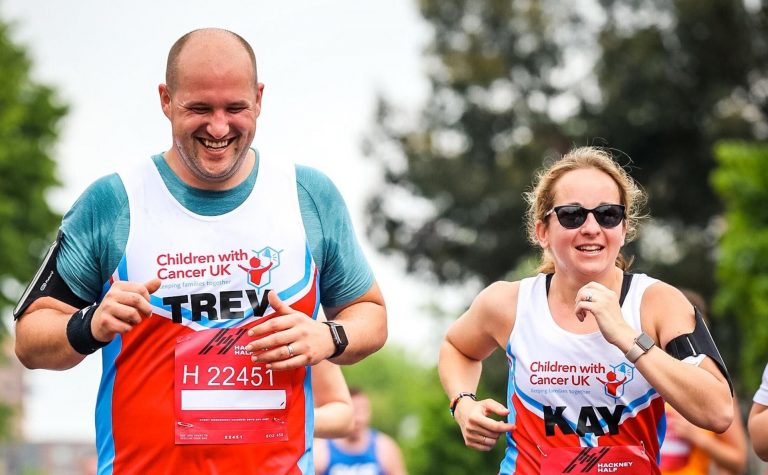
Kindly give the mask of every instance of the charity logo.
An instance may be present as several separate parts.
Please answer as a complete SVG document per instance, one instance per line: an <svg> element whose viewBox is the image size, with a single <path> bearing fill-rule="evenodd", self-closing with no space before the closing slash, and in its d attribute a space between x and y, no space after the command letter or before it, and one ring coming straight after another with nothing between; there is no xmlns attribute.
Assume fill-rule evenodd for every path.
<svg viewBox="0 0 768 475"><path fill-rule="evenodd" d="M609 452L610 448L608 447L603 447L595 448L585 447L578 453L564 469L563 473L580 472L587 473Z"/></svg>
<svg viewBox="0 0 768 475"><path fill-rule="evenodd" d="M240 328L238 329L222 329L216 332L212 338L202 347L198 354L203 355L207 354L212 351L216 354L225 354L233 348L241 337L246 334L248 328Z"/></svg>
<svg viewBox="0 0 768 475"><path fill-rule="evenodd" d="M605 375L605 381L599 377L595 378L603 385L605 394L610 397L617 399L623 396L626 384L633 380L635 367L623 362L617 365L611 365L609 370Z"/></svg>
<svg viewBox="0 0 768 475"><path fill-rule="evenodd" d="M259 289L271 283L271 272L280 265L280 252L270 247L266 247L258 251L252 250L254 255L249 258L246 266L239 264L238 266L247 273L247 280L248 284Z"/></svg>

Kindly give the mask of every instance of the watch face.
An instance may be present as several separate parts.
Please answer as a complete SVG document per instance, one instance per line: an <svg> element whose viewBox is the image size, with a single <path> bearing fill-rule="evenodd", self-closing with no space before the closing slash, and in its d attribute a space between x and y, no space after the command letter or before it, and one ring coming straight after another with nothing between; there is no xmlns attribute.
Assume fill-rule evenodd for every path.
<svg viewBox="0 0 768 475"><path fill-rule="evenodd" d="M636 342L643 350L647 351L651 349L655 344L654 340L651 337L644 333L641 333L641 335L637 337Z"/></svg>
<svg viewBox="0 0 768 475"><path fill-rule="evenodd" d="M339 344L345 346L348 344L348 340L344 329L339 323L335 326L339 340Z"/></svg>

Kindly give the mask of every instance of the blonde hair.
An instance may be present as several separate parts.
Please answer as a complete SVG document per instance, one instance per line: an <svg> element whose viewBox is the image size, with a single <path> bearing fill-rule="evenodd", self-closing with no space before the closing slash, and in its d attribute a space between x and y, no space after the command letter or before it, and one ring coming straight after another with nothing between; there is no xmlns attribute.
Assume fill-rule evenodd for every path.
<svg viewBox="0 0 768 475"><path fill-rule="evenodd" d="M555 189L558 180L568 172L581 169L593 168L606 174L616 183L620 194L620 201L625 207L626 242L631 241L636 235L639 222L643 219L642 210L647 200L645 192L614 159L610 152L605 149L596 147L579 147L572 150L538 173L534 181L533 190L524 194L528 207L526 214L526 225L528 238L535 246L539 245L536 233L536 222L542 221L545 227L549 225L545 219L545 214L554 207ZM554 263L551 256L547 250L543 250L538 271L546 273L554 272ZM620 253L616 259L616 265L626 271L632 263Z"/></svg>

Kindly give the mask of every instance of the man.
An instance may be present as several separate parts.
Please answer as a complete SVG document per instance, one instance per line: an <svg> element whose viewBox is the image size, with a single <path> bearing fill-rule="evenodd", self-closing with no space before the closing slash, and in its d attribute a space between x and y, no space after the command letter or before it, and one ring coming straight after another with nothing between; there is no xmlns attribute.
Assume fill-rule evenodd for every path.
<svg viewBox="0 0 768 475"><path fill-rule="evenodd" d="M344 202L331 182L319 172L270 157L260 157L251 146L261 108L264 85L258 82L254 52L242 37L221 29L202 29L183 35L169 51L165 83L159 86L160 104L172 127L172 147L141 165L95 181L65 216L57 240L16 309L16 354L28 368L68 369L102 346L103 373L96 409L99 474L150 473L310 473L312 462L312 395L309 368L327 359L339 364L352 364L380 348L386 340L386 315L382 295L356 241ZM270 266L256 282L248 271L253 257ZM320 303L329 319L327 324L314 320Z"/></svg>
<svg viewBox="0 0 768 475"><path fill-rule="evenodd" d="M344 438L334 440L318 441L315 448L315 468L318 475L406 475L406 471L401 452L395 441L387 435L370 428L371 409L370 401L365 393L359 388L350 388L354 413L354 426L352 432Z"/></svg>

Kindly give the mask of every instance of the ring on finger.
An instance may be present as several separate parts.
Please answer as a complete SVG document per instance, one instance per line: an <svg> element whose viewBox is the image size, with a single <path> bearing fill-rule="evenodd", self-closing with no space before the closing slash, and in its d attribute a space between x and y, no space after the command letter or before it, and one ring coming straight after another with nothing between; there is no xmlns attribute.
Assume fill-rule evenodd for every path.
<svg viewBox="0 0 768 475"><path fill-rule="evenodd" d="M294 355L294 351L291 344L287 344L286 346L288 353L289 357L293 357Z"/></svg>
<svg viewBox="0 0 768 475"><path fill-rule="evenodd" d="M593 301L593 297L591 293L589 292L587 292L584 300L588 302L592 302Z"/></svg>

